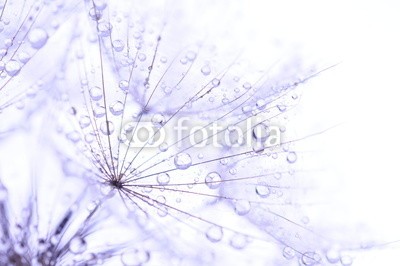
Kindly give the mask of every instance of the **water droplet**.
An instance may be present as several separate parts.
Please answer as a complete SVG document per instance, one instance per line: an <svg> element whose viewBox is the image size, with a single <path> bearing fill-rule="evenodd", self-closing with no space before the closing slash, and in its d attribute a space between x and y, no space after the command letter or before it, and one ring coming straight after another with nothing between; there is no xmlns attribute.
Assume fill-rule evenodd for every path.
<svg viewBox="0 0 400 266"><path fill-rule="evenodd" d="M120 52L123 51L124 47L125 46L123 41L121 40L114 40L112 43L113 48L116 52Z"/></svg>
<svg viewBox="0 0 400 266"><path fill-rule="evenodd" d="M80 135L78 131L73 131L69 133L68 133L66 137L68 138L66 139L68 139L74 143L78 143L76 142L80 141Z"/></svg>
<svg viewBox="0 0 400 266"><path fill-rule="evenodd" d="M207 76L208 75L211 73L211 68L207 65L203 66L201 69L201 73L202 71L203 75Z"/></svg>
<svg viewBox="0 0 400 266"><path fill-rule="evenodd" d="M245 82L243 85L243 88L247 90L251 89L252 87L252 86L249 82Z"/></svg>
<svg viewBox="0 0 400 266"><path fill-rule="evenodd" d="M326 252L326 257L328 261L329 262L333 264L334 263L335 263L339 262L340 258L339 252L336 250L333 249Z"/></svg>
<svg viewBox="0 0 400 266"><path fill-rule="evenodd" d="M85 128L89 126L90 124L90 120L89 116L86 115L82 115L79 120L79 123L81 128Z"/></svg>
<svg viewBox="0 0 400 266"><path fill-rule="evenodd" d="M255 189L257 194L262 198L265 198L269 196L270 192L270 191L269 187L265 184L261 183L262 184L257 185Z"/></svg>
<svg viewBox="0 0 400 266"><path fill-rule="evenodd" d="M237 200L235 204L235 212L239 215L244 215L248 214L251 208L251 204L246 200Z"/></svg>
<svg viewBox="0 0 400 266"><path fill-rule="evenodd" d="M136 249L128 251L127 251L122 254L121 257L121 262L124 264L122 265L131 266L137 266L142 265L150 260L150 254L147 250L143 250Z"/></svg>
<svg viewBox="0 0 400 266"><path fill-rule="evenodd" d="M33 48L38 49L42 48L46 43L48 39L48 35L46 31L40 28L36 28L32 30L31 30L28 38L30 43Z"/></svg>
<svg viewBox="0 0 400 266"><path fill-rule="evenodd" d="M92 7L89 12L89 16L94 20L96 21L101 19L100 18L102 17L102 12L96 8Z"/></svg>
<svg viewBox="0 0 400 266"><path fill-rule="evenodd" d="M105 114L105 108L101 106L95 106L93 109L93 114L96 118L100 118L104 116Z"/></svg>
<svg viewBox="0 0 400 266"><path fill-rule="evenodd" d="M167 174L169 173L161 173L157 175L157 182L161 185L165 185L169 183L170 179L169 175Z"/></svg>
<svg viewBox="0 0 400 266"><path fill-rule="evenodd" d="M112 122L110 121L103 121L100 126L100 131L105 135L111 135L114 131L114 126Z"/></svg>
<svg viewBox="0 0 400 266"><path fill-rule="evenodd" d="M110 23L106 22L100 22L97 27L98 31L98 34L103 37L107 37L110 36L112 29L112 25Z"/></svg>
<svg viewBox="0 0 400 266"><path fill-rule="evenodd" d="M353 259L349 256L345 255L341 257L340 260L340 261L343 266L348 266L352 265L353 261Z"/></svg>
<svg viewBox="0 0 400 266"><path fill-rule="evenodd" d="M76 236L70 241L69 248L70 251L75 254L80 254L84 252L86 250L87 246L87 245L86 241L82 238L78 236Z"/></svg>
<svg viewBox="0 0 400 266"><path fill-rule="evenodd" d="M103 97L102 90L100 87L94 86L96 87L92 87L89 91L90 96L92 100L97 101L101 99Z"/></svg>
<svg viewBox="0 0 400 266"><path fill-rule="evenodd" d="M122 114L124 109L124 106L122 102L121 101L117 101L112 104L111 103L109 110L110 108L110 111L113 115L118 116Z"/></svg>
<svg viewBox="0 0 400 266"><path fill-rule="evenodd" d="M218 189L221 184L222 179L219 173L215 172L210 172L205 178L205 184L211 189Z"/></svg>
<svg viewBox="0 0 400 266"><path fill-rule="evenodd" d="M207 239L213 243L221 241L223 236L223 231L221 227L219 226L213 225L207 230L206 235Z"/></svg>
<svg viewBox="0 0 400 266"><path fill-rule="evenodd" d="M190 61L196 60L195 59L197 55L196 52L192 51L188 51L186 54L186 58Z"/></svg>
<svg viewBox="0 0 400 266"><path fill-rule="evenodd" d="M220 84L220 80L216 78L214 78L211 83L212 83L213 87L218 87Z"/></svg>
<svg viewBox="0 0 400 266"><path fill-rule="evenodd" d="M286 259L290 259L294 258L295 254L295 250L292 248L287 246L287 248L286 246L283 250L283 255Z"/></svg>
<svg viewBox="0 0 400 266"><path fill-rule="evenodd" d="M168 150L168 144L164 142L165 143L163 143L159 146L159 150L162 152L164 152Z"/></svg>
<svg viewBox="0 0 400 266"><path fill-rule="evenodd" d="M248 244L248 240L246 236L241 234L235 233L237 234L233 235L230 241L230 244L233 248L238 249L242 249Z"/></svg>
<svg viewBox="0 0 400 266"><path fill-rule="evenodd" d="M314 265L318 264L321 260L321 259L317 253L313 252L305 252L302 256L301 261L303 264L308 266L310 265Z"/></svg>
<svg viewBox="0 0 400 266"><path fill-rule="evenodd" d="M151 120L153 124L158 125L162 125L165 121L165 117L161 114L154 114Z"/></svg>
<svg viewBox="0 0 400 266"><path fill-rule="evenodd" d="M160 62L164 64L167 63L168 60L167 57L163 56L160 58Z"/></svg>
<svg viewBox="0 0 400 266"><path fill-rule="evenodd" d="M125 92L128 91L129 83L127 80L122 80L121 82L120 80L119 87L119 88Z"/></svg>
<svg viewBox="0 0 400 266"><path fill-rule="evenodd" d="M142 53L138 54L138 59L143 62L144 61L146 60L146 55Z"/></svg>
<svg viewBox="0 0 400 266"><path fill-rule="evenodd" d="M180 153L176 155L174 159L175 166L179 169L183 170L189 168L191 165L192 164L192 160L189 154L185 153Z"/></svg>
<svg viewBox="0 0 400 266"><path fill-rule="evenodd" d="M6 71L9 76L15 76L20 72L21 68L21 66L18 61L14 60L11 60L5 64L5 69Z"/></svg>
<svg viewBox="0 0 400 266"><path fill-rule="evenodd" d="M266 105L266 104L265 100L261 99L259 99L258 101L257 99L256 106L258 109L264 109Z"/></svg>
<svg viewBox="0 0 400 266"><path fill-rule="evenodd" d="M264 142L266 141L270 134L269 128L265 125L261 123L262 124L257 124L257 125L253 127L253 136L257 141Z"/></svg>
<svg viewBox="0 0 400 266"><path fill-rule="evenodd" d="M289 152L287 155L287 162L291 163L295 163L297 159L297 155L296 153L292 151L293 152Z"/></svg>
<svg viewBox="0 0 400 266"><path fill-rule="evenodd" d="M278 110L281 112L287 111L286 110L286 106L281 104L282 105L277 105Z"/></svg>

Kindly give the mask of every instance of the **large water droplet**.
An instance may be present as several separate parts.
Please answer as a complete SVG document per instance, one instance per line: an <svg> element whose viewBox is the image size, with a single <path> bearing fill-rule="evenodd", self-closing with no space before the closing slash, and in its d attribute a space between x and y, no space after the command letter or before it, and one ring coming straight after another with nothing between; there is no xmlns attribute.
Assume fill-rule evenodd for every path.
<svg viewBox="0 0 400 266"><path fill-rule="evenodd" d="M296 254L294 249L290 247L289 248L288 246L284 248L283 251L283 255L286 259L290 259L294 258L295 254Z"/></svg>
<svg viewBox="0 0 400 266"><path fill-rule="evenodd" d="M15 60L11 60L5 64L5 69L6 71L9 76L15 76L20 72L21 68L21 66L19 62Z"/></svg>
<svg viewBox="0 0 400 266"><path fill-rule="evenodd" d="M185 153L180 153L176 155L174 159L175 166L179 169L183 170L188 168L191 166L192 162L191 156L189 154Z"/></svg>
<svg viewBox="0 0 400 266"><path fill-rule="evenodd" d="M100 126L100 131L105 135L111 135L114 131L114 126L112 122L110 121L103 121Z"/></svg>
<svg viewBox="0 0 400 266"><path fill-rule="evenodd" d="M213 225L207 230L206 235L207 239L214 243L217 242L221 241L223 236L223 231L221 227L219 226Z"/></svg>
<svg viewBox="0 0 400 266"><path fill-rule="evenodd" d="M102 90L101 88L96 86L97 87L92 87L89 91L90 96L92 100L97 101L101 99L103 97Z"/></svg>
<svg viewBox="0 0 400 266"><path fill-rule="evenodd" d="M221 184L222 179L219 173L215 172L210 172L205 178L205 184L211 189L218 189Z"/></svg>
<svg viewBox="0 0 400 266"><path fill-rule="evenodd" d="M269 196L270 192L270 191L269 187L265 184L261 183L262 184L257 185L255 189L257 194L262 198L265 198Z"/></svg>
<svg viewBox="0 0 400 266"><path fill-rule="evenodd" d="M80 254L84 252L86 250L87 246L87 245L86 241L82 238L78 236L75 236L71 241L69 245L69 249L72 253L76 254Z"/></svg>
<svg viewBox="0 0 400 266"><path fill-rule="evenodd" d="M124 42L121 40L114 40L112 43L112 45L115 51L117 52L121 52L124 48Z"/></svg>
<svg viewBox="0 0 400 266"><path fill-rule="evenodd" d="M90 124L90 120L89 116L86 115L82 115L79 120L79 123L81 128L85 128L89 126Z"/></svg>
<svg viewBox="0 0 400 266"><path fill-rule="evenodd" d="M167 174L169 173L161 173L157 175L157 182L161 185L165 185L169 183L170 179L169 175Z"/></svg>
<svg viewBox="0 0 400 266"><path fill-rule="evenodd" d="M109 107L111 113L116 116L121 115L123 113L124 107L123 103L121 101L117 101L110 105L110 109Z"/></svg>
<svg viewBox="0 0 400 266"><path fill-rule="evenodd" d="M235 204L235 212L239 215L244 215L248 214L251 208L249 201L245 200L237 200Z"/></svg>
<svg viewBox="0 0 400 266"><path fill-rule="evenodd" d="M46 43L48 39L48 35L46 31L40 28L36 28L36 29L31 30L28 38L30 43L33 48L38 49L42 48Z"/></svg>

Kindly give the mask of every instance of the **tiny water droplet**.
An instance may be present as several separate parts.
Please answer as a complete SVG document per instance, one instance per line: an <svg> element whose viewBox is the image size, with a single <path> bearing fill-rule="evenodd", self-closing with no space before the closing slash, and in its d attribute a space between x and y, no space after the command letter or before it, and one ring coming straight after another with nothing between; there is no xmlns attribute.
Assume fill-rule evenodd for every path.
<svg viewBox="0 0 400 266"><path fill-rule="evenodd" d="M202 71L203 75L207 76L208 75L211 73L211 68L207 65L203 66L201 69L201 73Z"/></svg>
<svg viewBox="0 0 400 266"><path fill-rule="evenodd" d="M251 208L249 201L245 200L237 200L235 204L235 211L238 215L242 216L248 214Z"/></svg>
<svg viewBox="0 0 400 266"><path fill-rule="evenodd" d="M110 121L103 121L100 126L100 131L105 135L111 135L114 131L114 124Z"/></svg>
<svg viewBox="0 0 400 266"><path fill-rule="evenodd" d="M111 103L109 110L110 108L110 112L115 116L118 116L122 114L124 109L124 106L122 102L121 101L117 101L112 104Z"/></svg>

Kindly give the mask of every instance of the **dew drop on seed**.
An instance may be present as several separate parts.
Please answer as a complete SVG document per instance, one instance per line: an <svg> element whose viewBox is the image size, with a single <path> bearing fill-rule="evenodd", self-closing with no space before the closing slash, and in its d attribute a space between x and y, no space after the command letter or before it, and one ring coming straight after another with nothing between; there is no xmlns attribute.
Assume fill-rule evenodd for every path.
<svg viewBox="0 0 400 266"><path fill-rule="evenodd" d="M159 149L161 152L164 152L168 150L168 144L164 142L165 143L160 144Z"/></svg>
<svg viewBox="0 0 400 266"><path fill-rule="evenodd" d="M120 52L123 51L124 47L124 42L121 40L114 40L112 43L113 48L116 52Z"/></svg>
<svg viewBox="0 0 400 266"><path fill-rule="evenodd" d="M291 163L295 163L297 159L297 155L296 153L292 151L293 152L289 152L287 155L287 162Z"/></svg>
<svg viewBox="0 0 400 266"><path fill-rule="evenodd" d="M97 101L101 99L103 97L102 90L100 87L94 86L96 87L92 87L89 91L90 96L92 100Z"/></svg>
<svg viewBox="0 0 400 266"><path fill-rule="evenodd" d="M87 245L86 241L82 238L78 236L76 236L70 241L69 248L70 251L75 254L81 254L86 250L87 246Z"/></svg>
<svg viewBox="0 0 400 266"><path fill-rule="evenodd" d="M100 126L100 131L105 135L111 135L114 131L114 126L112 122L111 121L105 122L107 121L103 121ZM108 128L107 126L108 123Z"/></svg>
<svg viewBox="0 0 400 266"><path fill-rule="evenodd" d="M218 189L221 184L222 179L219 173L215 172L210 172L205 178L205 184L211 189Z"/></svg>
<svg viewBox="0 0 400 266"><path fill-rule="evenodd" d="M270 192L270 191L269 187L265 184L261 184L257 185L255 189L257 194L258 195L262 198L265 198L269 196Z"/></svg>
<svg viewBox="0 0 400 266"><path fill-rule="evenodd" d="M141 52L138 56L138 59L143 62L144 61L146 60L146 55L142 53Z"/></svg>
<svg viewBox="0 0 400 266"><path fill-rule="evenodd" d="M287 247L284 248L282 253L284 258L289 259L287 260L294 258L296 253L295 254L295 250L292 248L287 246Z"/></svg>
<svg viewBox="0 0 400 266"><path fill-rule="evenodd" d="M245 82L243 85L243 88L247 90L251 89L252 87L252 86L249 82Z"/></svg>
<svg viewBox="0 0 400 266"><path fill-rule="evenodd" d="M265 108L266 104L265 100L261 99L259 99L258 101L257 99L256 106L259 110L260 108L260 110Z"/></svg>
<svg viewBox="0 0 400 266"><path fill-rule="evenodd" d="M235 236L234 234L230 240L230 244L233 248L238 249L243 249L248 244L248 240L246 236L245 235L236 233Z"/></svg>
<svg viewBox="0 0 400 266"><path fill-rule="evenodd" d="M203 66L201 69L201 73L202 71L203 75L207 76L208 75L211 73L211 68L207 65Z"/></svg>
<svg viewBox="0 0 400 266"><path fill-rule="evenodd" d="M277 105L278 110L281 112L287 111L286 110L286 106L281 104L282 105Z"/></svg>
<svg viewBox="0 0 400 266"><path fill-rule="evenodd" d="M346 256L342 256L340 259L341 264L344 266L348 266L352 265L353 261L353 260L350 256L344 255Z"/></svg>
<svg viewBox="0 0 400 266"><path fill-rule="evenodd" d="M8 75L11 76L15 76L19 73L21 69L21 65L15 60L11 60L5 64L5 69Z"/></svg>
<svg viewBox="0 0 400 266"><path fill-rule="evenodd" d="M48 39L48 35L46 31L40 28L36 28L32 30L31 30L28 38L30 43L33 48L38 49L42 48L46 43Z"/></svg>
<svg viewBox="0 0 400 266"><path fill-rule="evenodd" d="M170 179L169 175L167 174L169 173L161 173L157 175L157 182L161 185L165 185L169 183Z"/></svg>
<svg viewBox="0 0 400 266"><path fill-rule="evenodd" d="M305 252L302 256L301 261L303 264L308 266L310 265L314 265L318 264L321 260L321 259L317 253L313 252Z"/></svg>
<svg viewBox="0 0 400 266"><path fill-rule="evenodd" d="M109 110L110 108L110 112L115 116L118 116L122 114L124 109L124 106L122 102L121 101L117 101L112 104L111 103Z"/></svg>
<svg viewBox="0 0 400 266"><path fill-rule="evenodd" d="M245 200L239 200L235 202L235 211L238 215L242 216L248 214L251 208L249 201Z"/></svg>
<svg viewBox="0 0 400 266"><path fill-rule="evenodd" d="M192 51L188 51L186 54L186 58L190 61L196 60L195 59L197 55L196 52Z"/></svg>
<svg viewBox="0 0 400 266"><path fill-rule="evenodd" d="M79 124L82 129L88 127L90 124L90 120L89 116L86 115L82 115L79 120Z"/></svg>
<svg viewBox="0 0 400 266"><path fill-rule="evenodd" d="M158 125L162 125L165 121L165 117L161 114L154 114L151 120L153 124Z"/></svg>
<svg viewBox="0 0 400 266"><path fill-rule="evenodd" d="M267 126L263 124L259 124L253 127L253 136L257 141L261 141L262 142L266 141L270 134L270 133Z"/></svg>
<svg viewBox="0 0 400 266"><path fill-rule="evenodd" d="M80 135L78 131L73 131L71 132L66 135L67 139L69 139L71 142L76 143L80 140Z"/></svg>
<svg viewBox="0 0 400 266"><path fill-rule="evenodd" d="M127 91L129 86L129 82L125 80L121 80L123 81L120 81L119 86L120 89L125 92Z"/></svg>
<svg viewBox="0 0 400 266"><path fill-rule="evenodd" d="M105 114L105 108L101 106L95 106L93 109L93 114L96 118L100 118L104 116Z"/></svg>
<svg viewBox="0 0 400 266"><path fill-rule="evenodd" d="M101 19L102 15L102 12L99 10L93 7L92 7L89 12L89 16L94 20L96 21L100 19Z"/></svg>
<svg viewBox="0 0 400 266"><path fill-rule="evenodd" d="M339 252L336 250L332 249L326 252L326 257L328 261L329 262L333 264L334 263L335 263L339 262L340 258Z"/></svg>
<svg viewBox="0 0 400 266"><path fill-rule="evenodd" d="M168 59L167 61L167 57L163 56L160 58L160 62L164 64L167 63Z"/></svg>
<svg viewBox="0 0 400 266"><path fill-rule="evenodd" d="M146 263L150 260L150 253L148 252L149 251L136 249L134 250L125 251L125 252L121 254L121 261L123 265L130 266L135 266L142 265Z"/></svg>
<svg viewBox="0 0 400 266"><path fill-rule="evenodd" d="M220 84L220 79L214 78L211 83L212 83L213 87L218 87Z"/></svg>
<svg viewBox="0 0 400 266"><path fill-rule="evenodd" d="M221 241L223 236L223 231L221 227L219 226L213 225L207 230L206 235L207 239L213 243Z"/></svg>
<svg viewBox="0 0 400 266"><path fill-rule="evenodd" d="M192 160L190 155L186 153L180 153L176 155L174 159L174 163L177 168L182 170L186 169L190 167L192 163Z"/></svg>
<svg viewBox="0 0 400 266"><path fill-rule="evenodd" d="M97 27L99 35L103 37L107 37L110 36L112 29L112 25L110 23L106 22L100 22Z"/></svg>

